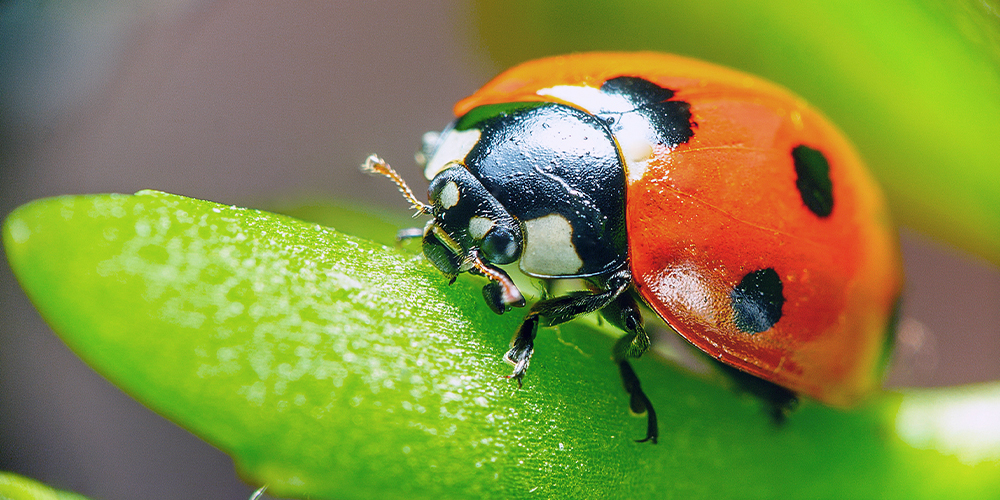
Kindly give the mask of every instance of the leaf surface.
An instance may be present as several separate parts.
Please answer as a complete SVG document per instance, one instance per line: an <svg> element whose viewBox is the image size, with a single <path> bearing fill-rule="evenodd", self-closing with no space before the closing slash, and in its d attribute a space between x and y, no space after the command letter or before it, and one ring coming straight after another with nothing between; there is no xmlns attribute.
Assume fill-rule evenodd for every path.
<svg viewBox="0 0 1000 500"><path fill-rule="evenodd" d="M249 481L269 485L272 495L317 498L618 498L988 498L1000 492L1000 419L980 421L972 445L950 434L957 414L968 419L1000 405L1000 386L984 385L958 401L944 398L955 393L881 394L866 406L848 413L805 401L784 426L774 427L758 400L735 392L715 377L691 374L650 354L634 364L659 415L662 433L658 446L632 442L643 435L645 422L627 414L627 399L610 356L613 337L580 321L540 332L531 369L522 389L504 378L511 368L500 361L521 314L494 315L482 302L480 281L464 278L452 285L420 257L285 216L145 190L135 195L70 196L36 201L14 211L3 226L9 261L24 289L52 328L90 365L139 400L230 454Z"/></svg>

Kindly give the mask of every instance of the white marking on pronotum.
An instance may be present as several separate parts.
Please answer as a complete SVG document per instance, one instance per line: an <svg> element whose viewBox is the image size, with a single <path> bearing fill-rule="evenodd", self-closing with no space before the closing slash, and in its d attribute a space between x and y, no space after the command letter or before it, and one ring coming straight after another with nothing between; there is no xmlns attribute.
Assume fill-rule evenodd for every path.
<svg viewBox="0 0 1000 500"><path fill-rule="evenodd" d="M491 228L495 225L493 221L487 218L479 216L475 216L470 219L469 226L469 234L473 239L478 240L482 239Z"/></svg>
<svg viewBox="0 0 1000 500"><path fill-rule="evenodd" d="M537 95L552 97L592 114L609 111L615 111L622 112L630 110L632 106L619 96L615 96L603 93L598 88L585 86L559 85L542 89L536 91Z"/></svg>
<svg viewBox="0 0 1000 500"><path fill-rule="evenodd" d="M431 180L442 171L452 166L457 162L461 164L471 150L478 142L481 136L481 131L477 129L468 129L470 130L458 131L452 130L443 135L435 151L427 162L424 173L426 179Z"/></svg>
<svg viewBox="0 0 1000 500"><path fill-rule="evenodd" d="M439 198L442 208L449 209L458 204L460 197L460 193L457 184L454 182L447 182L440 192Z"/></svg>
<svg viewBox="0 0 1000 500"><path fill-rule="evenodd" d="M614 115L617 120L627 119L635 105L622 96L603 93L598 88L583 86L560 85L538 90L536 94L552 97L595 115L601 113ZM653 146L645 135L640 132L647 128L643 124L635 123L638 127L628 128L641 133L631 135L625 134L614 136L625 162L625 168L628 182L632 184L641 179L647 170L648 162L653 157Z"/></svg>
<svg viewBox="0 0 1000 500"><path fill-rule="evenodd" d="M435 131L427 131L422 137L422 148L413 155L416 162L421 168L425 168L429 159L427 155L432 153L436 148L442 133Z"/></svg>
<svg viewBox="0 0 1000 500"><path fill-rule="evenodd" d="M551 214L538 218L525 221L525 248L520 261L520 266L526 273L542 276L559 276L572 275L578 272L583 264L572 242L573 228L569 221L560 214Z"/></svg>

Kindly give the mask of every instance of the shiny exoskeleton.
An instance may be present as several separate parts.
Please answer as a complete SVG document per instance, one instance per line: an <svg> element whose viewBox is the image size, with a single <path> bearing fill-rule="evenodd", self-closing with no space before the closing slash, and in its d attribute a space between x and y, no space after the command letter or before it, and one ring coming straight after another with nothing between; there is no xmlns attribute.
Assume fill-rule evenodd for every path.
<svg viewBox="0 0 1000 500"><path fill-rule="evenodd" d="M640 356L650 345L635 298L629 291L632 285L625 220L626 171L621 142L628 137L630 147L675 147L693 134L686 103L671 100L674 93L640 78L622 77L608 80L588 98L592 104L587 110L555 102L517 102L477 107L456 120L438 136L431 135L422 154L429 183L429 206L410 199L422 211L433 217L423 230L423 250L428 259L448 276L468 271L492 279L483 289L487 304L498 314L525 303L523 297L500 266L517 261L521 270L529 276L546 279L585 279L593 291L573 293L536 302L531 308L504 358L515 366L511 377L521 381L529 364L539 323L549 327L597 310L628 334L617 343L614 354L631 400L631 410L648 415L646 440L656 441L658 433L654 411L627 359ZM365 168L391 176L404 187L397 174L374 156Z"/></svg>
<svg viewBox="0 0 1000 500"><path fill-rule="evenodd" d="M397 173L373 155L365 169L391 177L419 211L433 217L422 231L404 231L403 236L423 236L424 254L447 276L468 272L489 278L483 290L485 301L498 314L525 303L521 293L500 266L516 262L525 274L546 280L581 279L588 289L541 300L531 307L504 358L515 366L511 377L520 381L528 367L538 326L559 324L584 313L599 312L626 333L613 350L633 411L649 416L645 441L657 441L656 415L628 360L643 354L649 344L637 303L638 299L693 345L729 368L737 383L765 398L779 421L798 393L841 408L855 405L876 389L892 337L894 312L903 279L895 230L879 188L848 141L821 114L788 91L750 75L674 55L645 52L572 54L533 61L511 68L456 105L456 120L440 134L428 134L420 156L430 183L429 203L418 202Z"/></svg>

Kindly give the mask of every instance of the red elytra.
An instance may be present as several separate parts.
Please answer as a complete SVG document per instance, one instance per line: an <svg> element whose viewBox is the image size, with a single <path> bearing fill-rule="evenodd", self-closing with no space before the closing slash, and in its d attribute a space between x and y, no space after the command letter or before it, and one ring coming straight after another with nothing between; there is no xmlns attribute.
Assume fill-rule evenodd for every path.
<svg viewBox="0 0 1000 500"><path fill-rule="evenodd" d="M641 171L627 171L626 218L630 264L636 289L648 305L667 323L691 343L724 363L832 405L848 407L876 388L903 278L897 239L880 190L848 142L822 115L786 90L756 77L699 61L658 53L588 53L536 60L508 70L454 107L458 117L477 106L519 101L551 101L575 105L538 91L562 85L599 87L606 80L621 76L637 76L674 91L676 100L688 101L696 131L690 141L671 149L655 147ZM749 334L734 323L732 291L749 272L772 268L780 279L784 298L780 321L764 331ZM830 214L820 217L808 208L796 187L796 169L790 151L800 145L820 151L828 163L834 203Z"/></svg>

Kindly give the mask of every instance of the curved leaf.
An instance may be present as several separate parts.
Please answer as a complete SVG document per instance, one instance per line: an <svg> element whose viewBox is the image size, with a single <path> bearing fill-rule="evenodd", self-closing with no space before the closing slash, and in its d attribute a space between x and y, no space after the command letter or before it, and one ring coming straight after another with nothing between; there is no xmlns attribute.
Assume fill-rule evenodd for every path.
<svg viewBox="0 0 1000 500"><path fill-rule="evenodd" d="M948 430L1000 404L1000 386L984 386L970 398L981 406L940 401L941 395L905 396L885 393L863 408L846 413L806 401L782 427L775 428L757 399L735 393L715 378L690 374L649 355L635 366L658 412L663 432L659 445L633 443L644 433L644 421L630 417L615 365L609 360L613 339L579 322L540 333L533 365L522 390L502 377L510 371L500 360L521 315L496 316L482 303L479 281L462 279L452 286L421 258L284 216L147 191L132 195L75 196L40 200L17 209L5 223L4 240L14 273L45 319L93 367L146 404L231 454L244 475L278 495L318 498L530 498L667 497L700 498L792 497L825 498L985 498L1000 492L1000 418L980 422L974 446Z"/></svg>
<svg viewBox="0 0 1000 500"><path fill-rule="evenodd" d="M78 494L57 490L31 479L8 472L0 472L0 500L86 500L88 499Z"/></svg>

